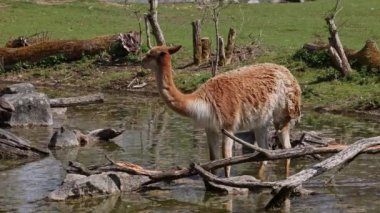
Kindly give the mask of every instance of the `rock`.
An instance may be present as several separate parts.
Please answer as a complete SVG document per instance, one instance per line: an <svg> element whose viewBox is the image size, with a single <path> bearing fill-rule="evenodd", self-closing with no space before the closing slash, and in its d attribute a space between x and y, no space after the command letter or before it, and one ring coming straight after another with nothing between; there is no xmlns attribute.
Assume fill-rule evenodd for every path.
<svg viewBox="0 0 380 213"><path fill-rule="evenodd" d="M16 159L25 158L34 159L44 157L49 155L49 153L47 152L31 146L29 141L25 139L23 139L17 136L12 133L2 129L0 129L0 159Z"/></svg>
<svg viewBox="0 0 380 213"><path fill-rule="evenodd" d="M118 193L123 192L131 192L139 188L141 184L149 180L149 178L145 176L135 175L130 175L126 173L116 172L105 172L103 173L89 176L68 174L63 183L59 188L49 194L49 199L59 201L87 196L105 195L109 195Z"/></svg>
<svg viewBox="0 0 380 213"><path fill-rule="evenodd" d="M123 131L119 131L112 129L97 129L92 131L87 134L83 134L80 130L72 130L68 128L61 127L54 133L49 143L48 148L61 148L65 147L84 146L92 145L98 142L103 141L108 141L118 136L123 133Z"/></svg>
<svg viewBox="0 0 380 213"><path fill-rule="evenodd" d="M80 144L77 135L74 130L69 129L64 127L61 127L54 133L48 145L49 148L59 148L70 147L79 146Z"/></svg>
<svg viewBox="0 0 380 213"><path fill-rule="evenodd" d="M4 124L11 126L41 125L49 126L53 124L53 119L49 101L48 97L44 93L35 93L37 92L23 93L27 91L26 90L21 93L13 94L6 94L1 97L3 98L14 106L14 112L12 112L10 117L0 117L0 121Z"/></svg>
<svg viewBox="0 0 380 213"><path fill-rule="evenodd" d="M114 129L107 128L109 129L97 129L90 132L87 135L93 138L95 139L93 140L103 141L107 141L116 137L123 133L123 131L119 131Z"/></svg>
<svg viewBox="0 0 380 213"><path fill-rule="evenodd" d="M6 98L0 97L0 111L8 112L12 112L15 111L14 106L5 99Z"/></svg>
<svg viewBox="0 0 380 213"><path fill-rule="evenodd" d="M53 118L53 128L58 128L62 126L63 126L64 122L65 122L67 109L66 107L62 107L54 108L56 107L52 108L51 107Z"/></svg>
<svg viewBox="0 0 380 213"><path fill-rule="evenodd" d="M245 188L241 188L233 187L217 184L212 182L208 182L204 181L205 186L207 191L211 191L212 192L226 195L227 194L245 194L249 192L249 189ZM255 182L260 181L255 178L251 176L247 175L242 175L244 176L237 176L228 178L225 180L238 181Z"/></svg>
<svg viewBox="0 0 380 213"><path fill-rule="evenodd" d="M35 89L35 88L32 84L28 83L18 83L20 84L15 84L5 87L0 93L3 94L10 94L27 93L32 93L36 92Z"/></svg>

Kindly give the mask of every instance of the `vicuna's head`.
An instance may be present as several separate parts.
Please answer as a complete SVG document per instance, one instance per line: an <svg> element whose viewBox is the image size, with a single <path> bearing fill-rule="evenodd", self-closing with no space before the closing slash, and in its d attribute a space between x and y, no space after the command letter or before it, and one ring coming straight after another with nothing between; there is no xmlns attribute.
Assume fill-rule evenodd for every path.
<svg viewBox="0 0 380 213"><path fill-rule="evenodd" d="M143 59L142 62L142 67L146 69L150 69L153 71L157 70L161 67L169 63L171 59L170 55L171 55L177 52L181 47L181 45L177 45L179 46L168 47L164 46L157 46L152 48L146 55Z"/></svg>

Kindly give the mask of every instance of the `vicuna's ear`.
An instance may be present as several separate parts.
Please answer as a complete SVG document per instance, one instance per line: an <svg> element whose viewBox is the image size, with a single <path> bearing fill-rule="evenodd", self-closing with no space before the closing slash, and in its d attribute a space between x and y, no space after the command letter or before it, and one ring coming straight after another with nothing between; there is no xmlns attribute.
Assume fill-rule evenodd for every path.
<svg viewBox="0 0 380 213"><path fill-rule="evenodd" d="M166 52L162 52L158 55L161 57L165 56L167 53Z"/></svg>
<svg viewBox="0 0 380 213"><path fill-rule="evenodd" d="M168 51L171 55L175 53L180 49L181 49L182 46L180 45L175 45L177 46L170 47L168 50Z"/></svg>

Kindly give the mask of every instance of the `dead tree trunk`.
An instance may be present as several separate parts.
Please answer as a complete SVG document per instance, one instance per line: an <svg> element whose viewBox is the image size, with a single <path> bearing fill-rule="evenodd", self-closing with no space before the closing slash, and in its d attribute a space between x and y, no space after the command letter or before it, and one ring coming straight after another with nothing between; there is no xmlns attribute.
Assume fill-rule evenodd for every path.
<svg viewBox="0 0 380 213"><path fill-rule="evenodd" d="M334 19L337 14L340 10L338 8L340 4L340 0L337 0L335 8L332 13L325 18L325 20L328 26L328 29L330 34L329 41L330 46L328 50L329 50L330 57L332 58L333 62L336 67L342 74L342 75L347 76L351 74L351 67L349 63L338 34L337 28L335 24Z"/></svg>
<svg viewBox="0 0 380 213"><path fill-rule="evenodd" d="M236 31L232 28L230 28L228 35L228 37L225 54L225 65L229 65L231 63L234 49L235 47Z"/></svg>
<svg viewBox="0 0 380 213"><path fill-rule="evenodd" d="M201 31L201 21L199 20L197 20L192 22L193 36L193 60L195 65L200 65L202 62L202 50L201 35L200 37Z"/></svg>
<svg viewBox="0 0 380 213"><path fill-rule="evenodd" d="M201 40L202 50L201 57L201 61L205 63L209 62L210 58L211 50L211 43L209 39L210 38L202 38Z"/></svg>
<svg viewBox="0 0 380 213"><path fill-rule="evenodd" d="M156 40L156 44L159 45L165 45L166 43L161 29L158 21L157 8L158 4L158 0L149 0L150 7L149 12L147 15L149 22L152 28L152 32Z"/></svg>
<svg viewBox="0 0 380 213"><path fill-rule="evenodd" d="M144 14L144 20L145 26L146 36L147 46L150 50L152 47L150 37L151 31L150 33L150 29L148 21L148 15L146 14Z"/></svg>
<svg viewBox="0 0 380 213"><path fill-rule="evenodd" d="M215 51L216 49L216 54L215 61L213 61L212 66L211 72L212 76L215 76L218 70L219 60L219 48L220 50L219 43L219 9L220 8L217 7L213 8L213 19L215 31L215 40L216 46Z"/></svg>
<svg viewBox="0 0 380 213"><path fill-rule="evenodd" d="M104 102L104 95L100 93L98 94L96 94L84 96L74 97L64 98L60 98L50 99L50 106L53 107L67 107L83 105L91 104L96 103L100 103Z"/></svg>
<svg viewBox="0 0 380 213"><path fill-rule="evenodd" d="M29 46L18 48L0 48L0 61L2 61L4 66L12 65L19 62L37 62L50 56L62 56L64 60L68 61L81 59L85 55L95 55L107 50L109 50L112 45L117 44L119 47L119 41L123 46L120 48L130 47L131 52L139 49L140 37L137 32L134 33L106 36L85 40L53 40L44 42ZM121 39L128 39L125 42ZM126 48L126 52L128 52Z"/></svg>
<svg viewBox="0 0 380 213"><path fill-rule="evenodd" d="M219 64L220 66L224 66L226 63L226 58L224 45L224 41L222 36L219 36L218 41L219 45L218 43L218 49L219 47L218 52Z"/></svg>

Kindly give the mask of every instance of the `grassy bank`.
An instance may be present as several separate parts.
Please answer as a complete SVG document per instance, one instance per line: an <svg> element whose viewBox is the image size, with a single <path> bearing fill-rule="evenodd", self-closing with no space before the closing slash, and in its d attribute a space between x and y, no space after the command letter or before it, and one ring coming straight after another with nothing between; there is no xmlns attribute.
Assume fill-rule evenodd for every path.
<svg viewBox="0 0 380 213"><path fill-rule="evenodd" d="M318 39L327 40L327 30L323 18L334 5L334 1L328 0L319 0L300 4L284 4L232 5L225 8L221 11L220 24L221 33L226 37L228 29L232 27L238 30L237 44L241 46L252 43L259 43L269 49L266 54L254 60L249 60L242 63L271 62L282 64L290 68L303 86L304 102L307 106L326 105L334 105L342 108L346 107L360 109L374 109L380 106L380 85L379 74L370 74L356 73L350 78L341 79L336 72L330 68L314 69L307 67L304 63L292 61L291 57L304 43ZM2 0L0 8L0 44L4 44L9 38L21 35L29 35L43 31L51 32L52 37L62 39L81 39L133 30L138 30L138 23L133 11L139 11L139 15L147 11L147 5L142 4L122 5L109 4L99 1L80 0L57 5L37 4L32 1L20 1ZM45 68L37 67L25 69L21 68L11 73L2 74L2 77L15 80L30 80L34 81L98 87L112 88L112 84L127 83L141 71L138 66L112 67L99 66L90 59L84 59L78 63L62 64ZM380 6L377 0L358 1L354 0L344 0L344 10L339 13L337 23L344 46L355 49L361 48L366 40L370 38L380 42L380 29L378 20L380 16ZM174 59L177 66L186 64L191 61L191 48L192 44L190 22L203 16L203 11L194 4L160 4L159 9L159 19L168 44L181 44L185 47ZM176 72L176 81L183 90L190 91L194 89L209 77L208 72L183 70ZM202 25L202 36L214 37L214 28L209 16ZM151 76L147 75L147 81L152 82Z"/></svg>

